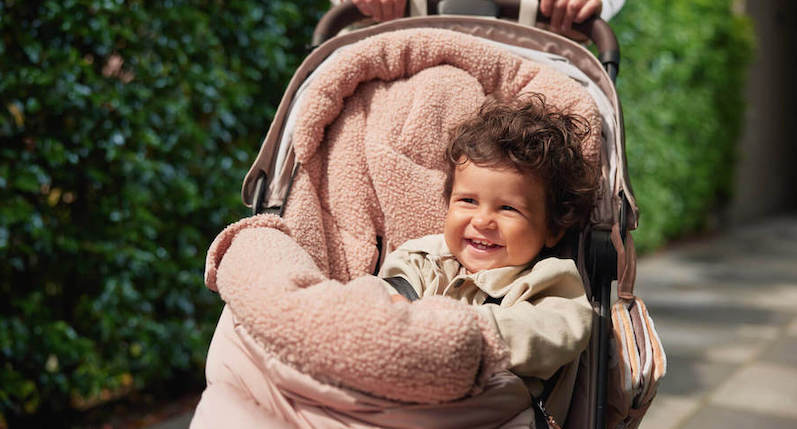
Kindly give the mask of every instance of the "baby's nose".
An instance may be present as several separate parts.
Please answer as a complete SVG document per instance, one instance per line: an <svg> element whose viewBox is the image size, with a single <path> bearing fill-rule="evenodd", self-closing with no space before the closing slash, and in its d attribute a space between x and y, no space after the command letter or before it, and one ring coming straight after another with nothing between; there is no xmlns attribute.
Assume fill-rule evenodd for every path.
<svg viewBox="0 0 797 429"><path fill-rule="evenodd" d="M476 228L490 228L495 226L494 216L490 213L486 211L480 211L473 217L472 222Z"/></svg>

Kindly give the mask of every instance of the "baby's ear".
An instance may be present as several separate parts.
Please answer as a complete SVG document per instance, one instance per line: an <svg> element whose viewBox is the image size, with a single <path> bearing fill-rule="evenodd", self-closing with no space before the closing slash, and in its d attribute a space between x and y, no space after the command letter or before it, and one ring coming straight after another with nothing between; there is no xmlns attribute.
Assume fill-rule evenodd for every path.
<svg viewBox="0 0 797 429"><path fill-rule="evenodd" d="M545 247L552 248L556 246L562 238L568 229L565 228L560 228L558 231L554 232L553 231L549 232L546 238L545 243Z"/></svg>

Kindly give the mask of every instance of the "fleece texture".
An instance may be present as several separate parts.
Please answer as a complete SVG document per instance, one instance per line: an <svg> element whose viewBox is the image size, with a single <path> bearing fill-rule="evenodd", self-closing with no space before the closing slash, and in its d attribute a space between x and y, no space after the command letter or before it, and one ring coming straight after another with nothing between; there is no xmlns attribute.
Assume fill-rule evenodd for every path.
<svg viewBox="0 0 797 429"><path fill-rule="evenodd" d="M196 409L190 427L196 429L234 428L239 429L281 428L308 429L317 428L334 429L402 428L471 429L519 428L528 429L532 424L533 412L530 399L523 381L506 370L490 377L481 393L455 401L430 404L409 403L385 399L339 386L331 386L291 367L264 351L262 345L233 317L230 306L225 306L213 337L207 360L207 380L208 384Z"/></svg>
<svg viewBox="0 0 797 429"><path fill-rule="evenodd" d="M589 159L598 159L599 113L585 91L576 83L552 69L522 59L475 38L451 31L426 29L386 33L349 46L319 72L302 97L292 144L300 165L283 218L267 215L251 217L230 226L216 238L207 256L206 286L219 291L237 320L266 352L294 368L330 385L344 386L391 400L418 403L442 403L478 393L490 375L507 367L507 349L496 332L471 307L444 297L430 297L411 304L392 304L379 279L368 276L378 262L377 237L382 237L386 252L410 238L441 232L445 210L442 189L447 167L443 156L450 128L475 112L487 97L509 99L527 92L542 92L549 103L584 117L593 129L583 148Z"/></svg>
<svg viewBox="0 0 797 429"><path fill-rule="evenodd" d="M587 159L598 162L601 124L597 107L581 85L552 68L526 60L474 37L447 30L415 29L382 34L352 45L324 67L303 96L293 140L297 160L302 164L286 207L285 218L296 239L310 254L325 274L342 281L372 272L377 262L376 236L381 236L389 250L410 239L441 232L446 208L442 192L447 166L444 155L450 129L476 111L487 97L508 101L531 92L542 93L549 104L584 117L592 131L582 144Z"/></svg>
<svg viewBox="0 0 797 429"><path fill-rule="evenodd" d="M207 256L206 282L209 288L216 288L233 311L237 319L262 345L266 351L288 365L327 383L346 386L382 397L408 402L435 403L458 399L480 391L489 376L507 366L508 353L505 346L486 320L478 316L473 308L447 298L437 297L413 304L392 303L380 280L371 276L358 277L344 285L338 281L326 279L307 253L288 235L282 219L273 215L262 215L242 220L226 229L214 241Z"/></svg>

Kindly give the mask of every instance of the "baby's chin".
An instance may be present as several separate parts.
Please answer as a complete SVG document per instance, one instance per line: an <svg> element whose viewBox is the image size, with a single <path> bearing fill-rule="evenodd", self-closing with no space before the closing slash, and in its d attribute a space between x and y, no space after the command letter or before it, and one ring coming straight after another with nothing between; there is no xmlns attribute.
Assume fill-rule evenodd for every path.
<svg viewBox="0 0 797 429"><path fill-rule="evenodd" d="M465 267L466 271L471 274L483 271L506 267L513 266L524 266L530 264L532 260L516 264L505 261L473 260L464 256L463 258L457 258L461 264Z"/></svg>
<svg viewBox="0 0 797 429"><path fill-rule="evenodd" d="M501 268L509 265L497 263L481 263L481 261L475 262L467 261L463 262L461 261L462 265L464 266L468 273L477 273L479 272L497 268Z"/></svg>

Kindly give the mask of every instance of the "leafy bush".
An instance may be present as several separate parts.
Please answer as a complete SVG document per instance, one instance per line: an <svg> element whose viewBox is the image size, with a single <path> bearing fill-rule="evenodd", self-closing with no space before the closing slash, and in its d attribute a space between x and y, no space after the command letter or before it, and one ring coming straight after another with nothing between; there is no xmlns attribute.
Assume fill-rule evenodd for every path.
<svg viewBox="0 0 797 429"><path fill-rule="evenodd" d="M310 32L327 3L323 0L125 2L118 0L0 1L0 285L0 427L34 416L52 416L74 407L86 407L127 391L188 374L200 376L209 340L220 310L220 300L202 287L202 274L206 247L223 226L245 215L239 197L240 184L292 72L304 56Z"/></svg>
<svg viewBox="0 0 797 429"><path fill-rule="evenodd" d="M752 45L752 29L749 20L732 12L731 1L704 0L685 1L652 0L643 2L629 1L613 23L623 54L618 82L618 89L624 108L628 162L632 182L641 212L640 229L634 234L640 248L649 249L662 244L665 240L705 227L730 194L735 150L744 112L743 88Z"/></svg>

